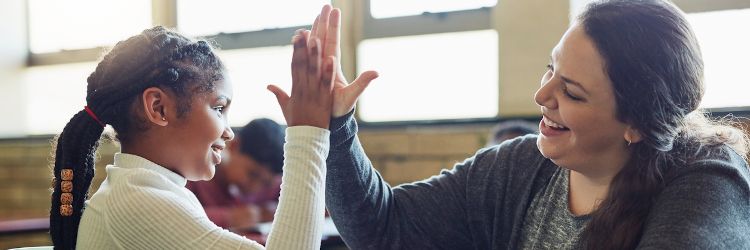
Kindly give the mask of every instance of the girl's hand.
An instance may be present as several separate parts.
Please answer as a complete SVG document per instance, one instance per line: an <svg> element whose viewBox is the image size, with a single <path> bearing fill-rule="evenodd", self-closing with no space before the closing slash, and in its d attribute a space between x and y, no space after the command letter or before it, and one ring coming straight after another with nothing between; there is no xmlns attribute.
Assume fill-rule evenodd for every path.
<svg viewBox="0 0 750 250"><path fill-rule="evenodd" d="M291 67L292 71L292 85L291 96L275 85L268 85L267 89L275 95L285 118L288 126L301 126L305 125L328 129L333 105L333 77L337 64L332 56L323 56L321 52L320 40L316 38L309 38L309 31L298 30L292 40L294 47Z"/></svg>
<svg viewBox="0 0 750 250"><path fill-rule="evenodd" d="M322 48L323 58L334 57L335 59L336 69L333 81L333 106L332 115L334 118L343 116L352 110L358 98L367 87L371 81L378 77L378 73L374 71L366 71L359 75L353 82L349 83L346 80L341 69L340 54L340 33L341 13L339 9L334 9L329 5L325 5L322 9L320 15L316 18L309 36L309 40L318 38L322 43Z"/></svg>

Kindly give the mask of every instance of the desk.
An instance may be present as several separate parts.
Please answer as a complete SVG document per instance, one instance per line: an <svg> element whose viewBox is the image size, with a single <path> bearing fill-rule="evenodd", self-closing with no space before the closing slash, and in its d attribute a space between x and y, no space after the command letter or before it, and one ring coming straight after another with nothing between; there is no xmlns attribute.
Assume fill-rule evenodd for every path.
<svg viewBox="0 0 750 250"><path fill-rule="evenodd" d="M4 221L0 221L0 236L8 235L29 233L38 232L45 232L49 230L50 219L45 217L45 218L22 219L16 220Z"/></svg>

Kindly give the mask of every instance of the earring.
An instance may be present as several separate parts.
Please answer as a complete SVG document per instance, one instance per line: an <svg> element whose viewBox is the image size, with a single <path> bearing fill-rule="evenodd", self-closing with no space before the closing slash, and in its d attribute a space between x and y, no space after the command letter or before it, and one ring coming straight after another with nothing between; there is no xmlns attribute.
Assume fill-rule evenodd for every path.
<svg viewBox="0 0 750 250"><path fill-rule="evenodd" d="M627 146L630 147L631 145L631 141L627 139L626 138Z"/></svg>
<svg viewBox="0 0 750 250"><path fill-rule="evenodd" d="M166 118L164 117L161 118L162 121L166 121Z"/></svg>

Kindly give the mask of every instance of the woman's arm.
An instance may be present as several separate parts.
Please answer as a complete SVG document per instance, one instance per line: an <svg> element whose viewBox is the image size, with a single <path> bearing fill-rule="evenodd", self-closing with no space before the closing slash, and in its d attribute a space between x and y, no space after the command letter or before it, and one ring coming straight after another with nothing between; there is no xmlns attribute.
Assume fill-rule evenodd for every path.
<svg viewBox="0 0 750 250"><path fill-rule="evenodd" d="M327 161L328 169L326 189L326 204L339 231L347 245L354 249L460 249L473 245L468 222L466 207L466 173L474 162L473 158L426 180L391 188L372 167L356 136L356 123L351 114L334 120L331 124L331 150Z"/></svg>

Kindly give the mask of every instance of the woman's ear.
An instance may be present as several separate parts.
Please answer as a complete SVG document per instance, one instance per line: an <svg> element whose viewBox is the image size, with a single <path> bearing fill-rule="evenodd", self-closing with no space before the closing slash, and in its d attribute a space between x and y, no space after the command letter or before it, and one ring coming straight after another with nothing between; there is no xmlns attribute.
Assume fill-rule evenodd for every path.
<svg viewBox="0 0 750 250"><path fill-rule="evenodd" d="M642 140L642 136L640 132L635 128L629 125L628 125L625 131L624 136L625 141L629 144L636 143L640 142Z"/></svg>
<svg viewBox="0 0 750 250"><path fill-rule="evenodd" d="M169 122L166 113L170 108L173 102L168 94L159 88L155 87L150 87L143 91L142 96L143 111L147 121L158 126L166 126Z"/></svg>

